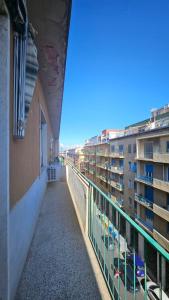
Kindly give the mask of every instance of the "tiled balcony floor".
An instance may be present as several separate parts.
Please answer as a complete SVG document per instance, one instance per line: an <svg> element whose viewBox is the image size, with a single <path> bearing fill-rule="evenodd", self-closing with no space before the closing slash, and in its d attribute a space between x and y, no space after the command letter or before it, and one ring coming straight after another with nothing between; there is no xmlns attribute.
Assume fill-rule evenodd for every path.
<svg viewBox="0 0 169 300"><path fill-rule="evenodd" d="M15 300L61 300L71 299L75 300L86 299L97 300L101 299L99 291L90 263L82 236L67 185L64 179L64 172L63 177L60 182L52 183L49 184L43 201L42 207L36 229L18 289Z"/></svg>

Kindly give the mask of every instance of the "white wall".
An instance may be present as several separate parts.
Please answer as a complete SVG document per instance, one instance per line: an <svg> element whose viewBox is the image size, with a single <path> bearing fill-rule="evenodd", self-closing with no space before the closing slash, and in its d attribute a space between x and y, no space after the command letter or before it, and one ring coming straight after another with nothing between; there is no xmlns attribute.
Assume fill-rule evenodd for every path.
<svg viewBox="0 0 169 300"><path fill-rule="evenodd" d="M47 181L46 172L45 168L40 177L38 177L30 188L22 198L10 212L10 243L9 247L10 251L9 255L10 269L10 300L14 299L16 291L24 265L32 239L40 208L43 196L45 192L46 186L46 179Z"/></svg>
<svg viewBox="0 0 169 300"><path fill-rule="evenodd" d="M3 2L4 1L0 0L0 299L6 300L10 298L8 296L9 286L9 262L8 258L9 228L9 218L8 220L9 212L9 106L9 87L10 69L9 65L10 59L10 22L8 17L4 9Z"/></svg>

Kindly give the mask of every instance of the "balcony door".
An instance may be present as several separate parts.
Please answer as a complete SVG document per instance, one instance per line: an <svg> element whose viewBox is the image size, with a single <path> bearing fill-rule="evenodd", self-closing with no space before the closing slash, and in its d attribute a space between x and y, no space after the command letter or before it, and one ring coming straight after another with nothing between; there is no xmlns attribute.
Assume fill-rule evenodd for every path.
<svg viewBox="0 0 169 300"><path fill-rule="evenodd" d="M152 187L150 186L145 186L145 198L151 202L153 203L154 201L154 191Z"/></svg>
<svg viewBox="0 0 169 300"><path fill-rule="evenodd" d="M151 164L145 164L145 176L151 178L153 178L153 165Z"/></svg>
<svg viewBox="0 0 169 300"><path fill-rule="evenodd" d="M153 158L153 142L146 142L144 145L144 157L147 158L151 158L149 159Z"/></svg>

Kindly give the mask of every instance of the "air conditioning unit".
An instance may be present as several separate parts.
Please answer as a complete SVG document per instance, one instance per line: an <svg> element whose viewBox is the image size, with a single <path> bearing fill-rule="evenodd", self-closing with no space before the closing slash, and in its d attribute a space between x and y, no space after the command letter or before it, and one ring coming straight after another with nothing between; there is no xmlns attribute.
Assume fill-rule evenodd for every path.
<svg viewBox="0 0 169 300"><path fill-rule="evenodd" d="M56 166L49 166L47 169L48 182L52 182L56 181L57 175L57 173Z"/></svg>

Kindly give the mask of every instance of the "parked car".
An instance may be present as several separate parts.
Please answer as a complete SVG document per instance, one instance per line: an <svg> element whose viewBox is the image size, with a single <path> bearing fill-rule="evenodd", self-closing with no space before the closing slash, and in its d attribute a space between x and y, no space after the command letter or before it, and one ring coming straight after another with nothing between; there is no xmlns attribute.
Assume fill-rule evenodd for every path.
<svg viewBox="0 0 169 300"><path fill-rule="evenodd" d="M126 273L126 287L128 291L133 292L138 292L140 289L140 284L136 276L135 277L135 286L134 283L134 273L132 267L128 264L126 262L126 268L125 265L125 261L122 259L115 258L114 261L114 271L117 272L118 270L119 274L119 275L124 284L125 284L125 271ZM113 269L113 265L111 265L112 270ZM119 269L118 267L119 265Z"/></svg>
<svg viewBox="0 0 169 300"><path fill-rule="evenodd" d="M139 277L143 277L145 276L144 263L140 257L136 253L135 256L135 264L136 276ZM126 260L129 265L134 269L134 254L132 253L126 252ZM123 257L125 257L125 252L122 253Z"/></svg>
<svg viewBox="0 0 169 300"><path fill-rule="evenodd" d="M113 270L114 268L114 271L118 271L118 265L119 267L119 271L120 271L122 267L122 263L123 265L125 261L124 260L120 258L118 259L119 258L114 258L114 267L113 269L113 264L111 264L111 269Z"/></svg>
<svg viewBox="0 0 169 300"><path fill-rule="evenodd" d="M104 238L104 234L101 238L102 238L103 242L105 242L105 247L106 245L107 250L113 250L113 240L111 236L107 236L107 234Z"/></svg>
<svg viewBox="0 0 169 300"><path fill-rule="evenodd" d="M148 280L146 283L147 288L147 292L149 299L154 300L169 300L169 298L163 290L160 290L160 286L154 282ZM145 281L143 278L140 282L143 289L145 290Z"/></svg>

